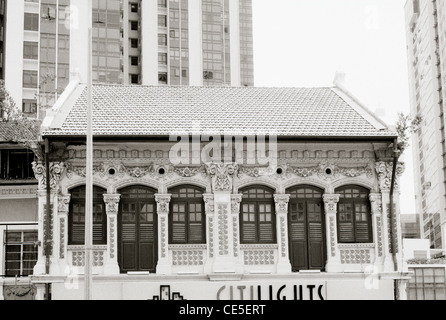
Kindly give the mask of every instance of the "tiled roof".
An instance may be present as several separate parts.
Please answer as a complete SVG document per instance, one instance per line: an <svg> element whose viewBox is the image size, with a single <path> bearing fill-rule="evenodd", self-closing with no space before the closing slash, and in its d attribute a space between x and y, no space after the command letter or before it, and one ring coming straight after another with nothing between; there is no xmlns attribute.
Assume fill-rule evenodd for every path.
<svg viewBox="0 0 446 320"><path fill-rule="evenodd" d="M26 122L22 122L19 124L15 121L10 121L6 122L0 120L0 142L18 142L24 140L38 140L39 135L40 121L34 120L29 120Z"/></svg>
<svg viewBox="0 0 446 320"><path fill-rule="evenodd" d="M247 87L204 87L182 86L145 86L93 85L94 114L93 119L93 135L98 136L164 136L172 134L188 134L192 132L204 135L220 134L237 135L276 134L280 136L327 137L394 137L396 134L388 129L385 124L337 88L271 88ZM46 136L82 136L86 134L87 119L86 115L87 89L85 85L81 85L73 93L54 113L54 118L46 121L42 132Z"/></svg>

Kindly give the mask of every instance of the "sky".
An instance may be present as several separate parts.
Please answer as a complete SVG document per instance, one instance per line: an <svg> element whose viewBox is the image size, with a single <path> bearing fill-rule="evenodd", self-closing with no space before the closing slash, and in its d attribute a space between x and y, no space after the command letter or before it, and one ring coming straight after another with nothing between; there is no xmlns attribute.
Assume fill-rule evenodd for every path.
<svg viewBox="0 0 446 320"><path fill-rule="evenodd" d="M406 0L253 0L253 10L255 87L321 87L332 86L337 71L345 74L345 84L348 90L369 109L390 125L394 125L400 112L410 114L404 7ZM400 159L406 163L406 170L400 181L401 188L400 195L401 213L415 213L415 205L413 183L412 151L410 146Z"/></svg>

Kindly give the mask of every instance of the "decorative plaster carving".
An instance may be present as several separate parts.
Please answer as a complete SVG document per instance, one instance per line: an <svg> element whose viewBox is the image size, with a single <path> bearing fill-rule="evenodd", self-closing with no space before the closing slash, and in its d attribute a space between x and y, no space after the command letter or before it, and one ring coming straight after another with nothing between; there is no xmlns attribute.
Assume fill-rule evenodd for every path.
<svg viewBox="0 0 446 320"><path fill-rule="evenodd" d="M244 264L247 265L270 265L275 264L275 250L267 249L246 249L248 250L244 250Z"/></svg>
<svg viewBox="0 0 446 320"><path fill-rule="evenodd" d="M336 246L336 242L335 223L335 218L332 214L329 218L329 230L330 244L330 248L331 256L334 257L336 256L336 251L335 253Z"/></svg>
<svg viewBox="0 0 446 320"><path fill-rule="evenodd" d="M60 233L59 238L60 242L59 253L59 257L60 259L64 259L65 257L65 218L63 217L61 218L60 219Z"/></svg>
<svg viewBox="0 0 446 320"><path fill-rule="evenodd" d="M381 191L389 191L391 186L392 175L393 167L393 162L377 162L375 166L376 171L378 175L378 179ZM404 163L398 162L396 167L395 182L394 186L395 190L399 190L399 178L403 173L405 169Z"/></svg>
<svg viewBox="0 0 446 320"><path fill-rule="evenodd" d="M218 245L219 249L219 255L224 256L229 254L229 238L228 233L229 235L228 219L227 214L228 216L228 205L226 204L218 204L218 222L219 226L218 231L218 237L219 241Z"/></svg>
<svg viewBox="0 0 446 320"><path fill-rule="evenodd" d="M376 216L377 237L378 255L380 257L382 257L383 253L383 248L382 229L382 217L380 216Z"/></svg>
<svg viewBox="0 0 446 320"><path fill-rule="evenodd" d="M69 210L69 206L71 197L71 195L59 195L58 198L58 213L61 214L68 214Z"/></svg>
<svg viewBox="0 0 446 320"><path fill-rule="evenodd" d="M103 195L106 208L106 213L109 214L117 214L118 212L119 203L121 195L119 194L105 194Z"/></svg>
<svg viewBox="0 0 446 320"><path fill-rule="evenodd" d="M58 187L61 175L65 172L66 167L64 162L51 162L49 166L50 174L50 185L51 189L55 189ZM39 184L39 188L44 189L46 188L46 168L43 162L39 161L40 162L33 162L32 167L34 174Z"/></svg>
<svg viewBox="0 0 446 320"><path fill-rule="evenodd" d="M197 167L175 167L174 170L175 173L182 177L192 177L198 174L200 174L204 176L206 173L206 169L204 165L203 166Z"/></svg>
<svg viewBox="0 0 446 320"><path fill-rule="evenodd" d="M241 194L237 194L235 195L231 195L231 213L234 215L238 215L240 212L240 204L242 200L243 195Z"/></svg>
<svg viewBox="0 0 446 320"><path fill-rule="evenodd" d="M169 249L172 253L172 265L177 266L200 266L204 265L205 257L205 249L200 246L196 248L192 246L185 246L183 247L169 247Z"/></svg>
<svg viewBox="0 0 446 320"><path fill-rule="evenodd" d="M212 186L214 191L232 191L232 184L233 176L237 174L238 170L238 164L234 163L206 163L206 173L212 177Z"/></svg>
<svg viewBox="0 0 446 320"><path fill-rule="evenodd" d="M274 194L274 198L276 206L276 214L287 214L288 212L288 205L290 197L290 195L286 194Z"/></svg>
<svg viewBox="0 0 446 320"><path fill-rule="evenodd" d="M76 246L76 248L72 247L70 249L72 256L72 266L77 267L84 267L85 265L85 250L81 248L77 248L80 246ZM102 249L97 249L93 250L92 255L92 259L93 259L92 263L94 267L102 267L104 264L104 252L107 250L104 248L100 248Z"/></svg>
<svg viewBox="0 0 446 320"><path fill-rule="evenodd" d="M157 203L157 210L158 214L168 214L169 212L169 204L171 200L171 195L169 194L156 194L155 197L155 199Z"/></svg>
<svg viewBox="0 0 446 320"><path fill-rule="evenodd" d="M370 164L366 164L365 166L354 166L349 167L341 166L334 162L329 162L325 161L313 166L307 167L300 167L288 165L286 171L287 175L293 174L304 178L316 175L320 178L326 180L330 180L339 178L340 176L351 177L356 177L364 175L369 179L373 177L373 172L372 168Z"/></svg>
<svg viewBox="0 0 446 320"><path fill-rule="evenodd" d="M338 194L325 194L323 195L323 199L325 206L325 212L328 213L336 213L336 206L339 201L340 195Z"/></svg>
<svg viewBox="0 0 446 320"><path fill-rule="evenodd" d="M369 196L370 201L371 205L371 213L374 215L378 215L382 213L382 205L381 194L379 193L371 193Z"/></svg>
<svg viewBox="0 0 446 320"><path fill-rule="evenodd" d="M342 264L370 264L371 262L371 250L368 248L359 248L355 249L351 248L353 249L340 249L340 253L341 261Z"/></svg>

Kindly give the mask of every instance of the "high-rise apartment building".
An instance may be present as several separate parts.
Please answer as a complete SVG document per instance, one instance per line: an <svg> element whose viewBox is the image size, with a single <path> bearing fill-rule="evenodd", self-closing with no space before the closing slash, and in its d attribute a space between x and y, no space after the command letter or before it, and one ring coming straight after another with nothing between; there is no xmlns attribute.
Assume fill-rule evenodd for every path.
<svg viewBox="0 0 446 320"><path fill-rule="evenodd" d="M93 54L93 82L100 83L158 85L229 86L254 86L253 63L252 7L252 0L92 0L93 14L92 50ZM6 87L16 102L28 116L43 118L46 108L51 107L70 81L70 73L75 72L70 66L72 60L86 55L78 54L86 42L71 38L72 30L86 26L86 0L5 0L5 19L0 19L5 24L5 64L12 67L5 71ZM73 65L87 64L85 60Z"/></svg>
<svg viewBox="0 0 446 320"><path fill-rule="evenodd" d="M446 79L446 5L444 1L438 0L408 0L405 6L408 62L410 90L411 113L421 116L423 120L419 130L413 135L415 188L417 212L422 216L420 220L423 227L424 238L430 238L432 248L446 248L446 136L445 131Z"/></svg>

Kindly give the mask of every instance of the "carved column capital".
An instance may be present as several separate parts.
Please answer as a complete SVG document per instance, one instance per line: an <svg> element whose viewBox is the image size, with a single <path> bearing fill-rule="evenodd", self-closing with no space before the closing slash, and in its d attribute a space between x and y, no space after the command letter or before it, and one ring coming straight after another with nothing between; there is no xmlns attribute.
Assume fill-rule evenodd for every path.
<svg viewBox="0 0 446 320"><path fill-rule="evenodd" d="M238 215L240 212L240 204L242 200L243 195L241 194L233 194L235 195L231 195L231 211L232 215Z"/></svg>
<svg viewBox="0 0 446 320"><path fill-rule="evenodd" d="M103 195L106 208L106 213L109 214L117 214L118 212L118 208L121 195L119 194L105 194Z"/></svg>
<svg viewBox="0 0 446 320"><path fill-rule="evenodd" d="M49 164L50 178L50 185L51 189L55 189L58 187L61 175L65 172L66 166L64 162L52 162ZM38 181L39 185L39 189L45 189L47 181L46 169L45 165L42 161L32 162L32 168L35 176Z"/></svg>
<svg viewBox="0 0 446 320"><path fill-rule="evenodd" d="M393 163L391 162L384 162L383 161L375 163L375 169L377 173L378 177L379 186L382 191L390 191L391 183L392 179ZM395 190L399 190L399 179L405 170L405 166L403 162L398 162L396 167L395 178L395 185L394 183Z"/></svg>
<svg viewBox="0 0 446 320"><path fill-rule="evenodd" d="M206 164L206 173L212 177L212 187L214 192L219 191L232 191L233 176L237 174L239 167L237 163L216 163L212 162Z"/></svg>
<svg viewBox="0 0 446 320"><path fill-rule="evenodd" d="M171 200L171 194L155 194L155 199L157 203L157 210L158 214L166 214L166 216L169 212L169 204Z"/></svg>
<svg viewBox="0 0 446 320"><path fill-rule="evenodd" d="M274 198L276 206L276 214L287 214L288 212L288 205L290 197L290 195L288 194L274 194Z"/></svg>
<svg viewBox="0 0 446 320"><path fill-rule="evenodd" d="M339 201L340 195L338 194L324 194L323 197L323 199L325 207L325 212L328 213L336 213L336 206Z"/></svg>
<svg viewBox="0 0 446 320"><path fill-rule="evenodd" d="M71 195L58 195L58 213L61 214L68 214L69 210L69 206L71 197Z"/></svg>

